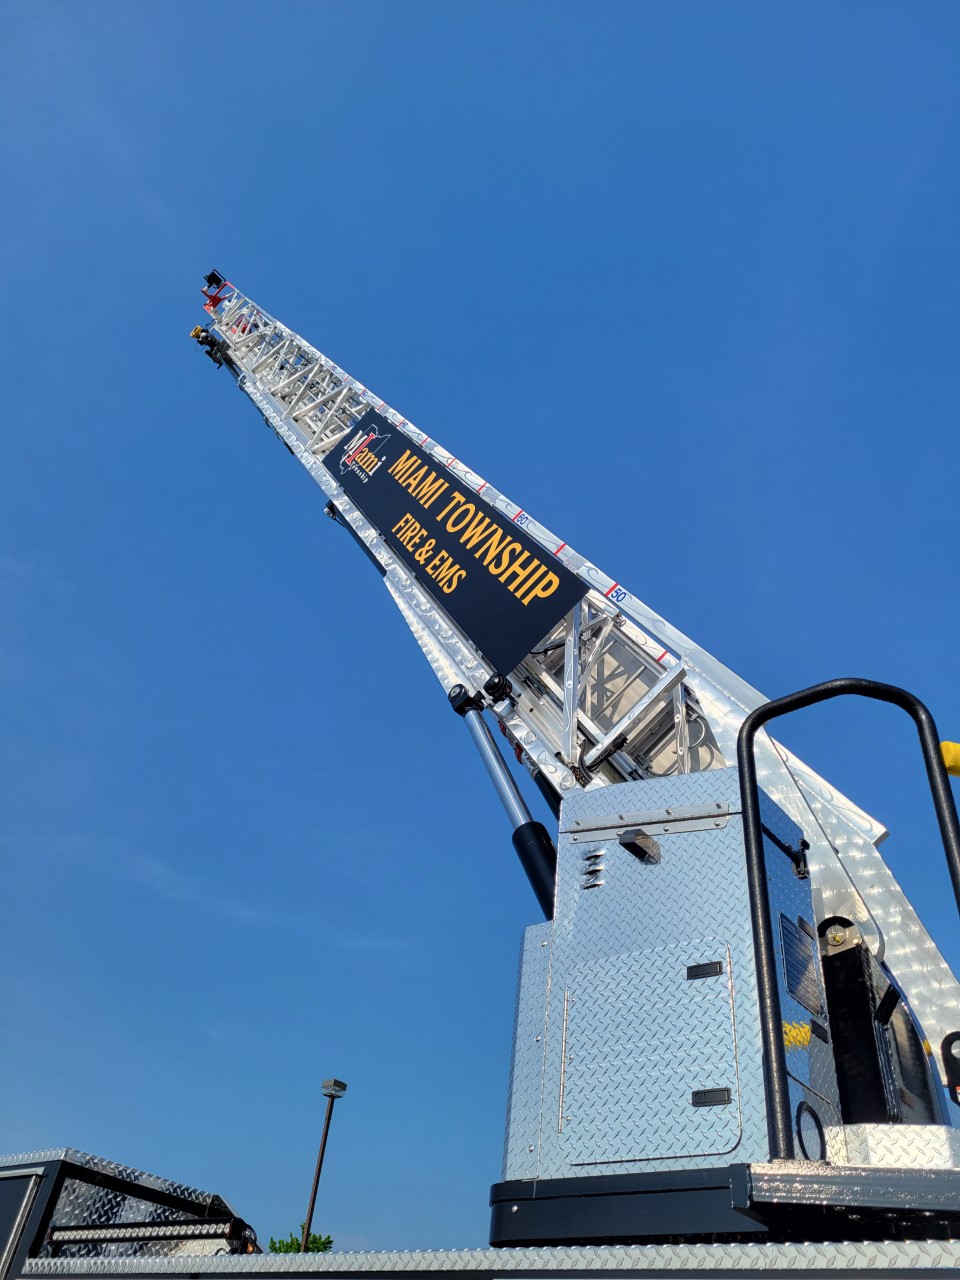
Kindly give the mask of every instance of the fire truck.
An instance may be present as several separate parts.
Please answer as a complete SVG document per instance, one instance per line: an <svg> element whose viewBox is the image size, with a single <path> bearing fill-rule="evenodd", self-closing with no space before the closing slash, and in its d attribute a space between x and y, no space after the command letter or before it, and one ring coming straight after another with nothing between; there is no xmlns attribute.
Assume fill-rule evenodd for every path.
<svg viewBox="0 0 960 1280"><path fill-rule="evenodd" d="M844 696L895 704L915 725L952 891L960 907L960 827L948 777L960 749L941 742L931 712L907 690L861 678L834 679L771 702L442 445L215 271L204 277L205 320L191 334L320 488L327 513L392 598L450 704L451 738L459 721L511 822L514 848L532 889L531 922L522 936L502 1170L490 1189L489 1249L263 1257L250 1227L217 1197L69 1150L13 1155L0 1164L0 1213L7 1240L0 1276L244 1275L277 1272L560 1274L716 1271L825 1272L840 1268L888 1274L960 1269L960 986L880 854L884 827L777 742L774 722L794 710ZM525 768L543 799L543 822L531 813L515 771Z"/></svg>

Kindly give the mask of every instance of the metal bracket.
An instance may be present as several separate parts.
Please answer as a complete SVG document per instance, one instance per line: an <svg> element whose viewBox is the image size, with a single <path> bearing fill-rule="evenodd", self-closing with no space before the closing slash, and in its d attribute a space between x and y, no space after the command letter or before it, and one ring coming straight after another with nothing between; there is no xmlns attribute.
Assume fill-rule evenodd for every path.
<svg viewBox="0 0 960 1280"><path fill-rule="evenodd" d="M723 801L707 805L681 806L653 811L637 811L598 816L586 822L578 819L569 827L562 828L563 833L569 834L573 843L594 842L620 838L632 829L639 829L646 835L670 835L684 832L725 828L730 814L729 805Z"/></svg>

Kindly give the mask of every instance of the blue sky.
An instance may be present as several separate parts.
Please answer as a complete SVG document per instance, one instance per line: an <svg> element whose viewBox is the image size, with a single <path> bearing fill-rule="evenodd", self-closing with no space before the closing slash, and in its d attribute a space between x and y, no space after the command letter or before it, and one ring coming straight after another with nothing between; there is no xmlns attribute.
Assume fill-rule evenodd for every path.
<svg viewBox="0 0 960 1280"><path fill-rule="evenodd" d="M506 4L352 3L157 7L12 1L0 57L5 198L0 207L0 279L6 312L0 516L0 759L6 972L0 1149L77 1146L220 1192L266 1236L294 1229L303 1216L322 1112L319 1080L334 1073L350 1083L335 1118L316 1221L343 1249L483 1244L488 1186L499 1177L517 949L537 909L509 848L509 831L467 740L368 564L323 516L321 496L232 385L189 342L202 274L213 265L769 696L843 673L903 683L929 703L946 736L960 737L956 548L960 13L953 3ZM908 725L894 711L850 704L804 713L780 736L893 830L888 858L956 968L958 927Z"/></svg>

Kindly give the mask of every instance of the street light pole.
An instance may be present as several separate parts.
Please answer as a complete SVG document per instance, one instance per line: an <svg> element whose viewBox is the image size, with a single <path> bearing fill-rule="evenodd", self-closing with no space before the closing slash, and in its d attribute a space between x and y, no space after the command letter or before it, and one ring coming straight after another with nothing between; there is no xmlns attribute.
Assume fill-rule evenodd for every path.
<svg viewBox="0 0 960 1280"><path fill-rule="evenodd" d="M344 1082L334 1079L322 1081L322 1093L328 1100L307 1215L303 1230L300 1249L301 1254L307 1252L307 1245L310 1234L324 1155L330 1126L334 1102L346 1092L347 1086Z"/></svg>

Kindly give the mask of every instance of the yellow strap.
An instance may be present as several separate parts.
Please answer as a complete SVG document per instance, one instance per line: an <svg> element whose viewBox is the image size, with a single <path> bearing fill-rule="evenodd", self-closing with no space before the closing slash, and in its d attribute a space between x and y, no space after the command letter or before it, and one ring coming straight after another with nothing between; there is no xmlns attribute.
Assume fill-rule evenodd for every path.
<svg viewBox="0 0 960 1280"><path fill-rule="evenodd" d="M941 743L942 756L947 772L955 776L960 776L960 744L952 742L945 742Z"/></svg>

